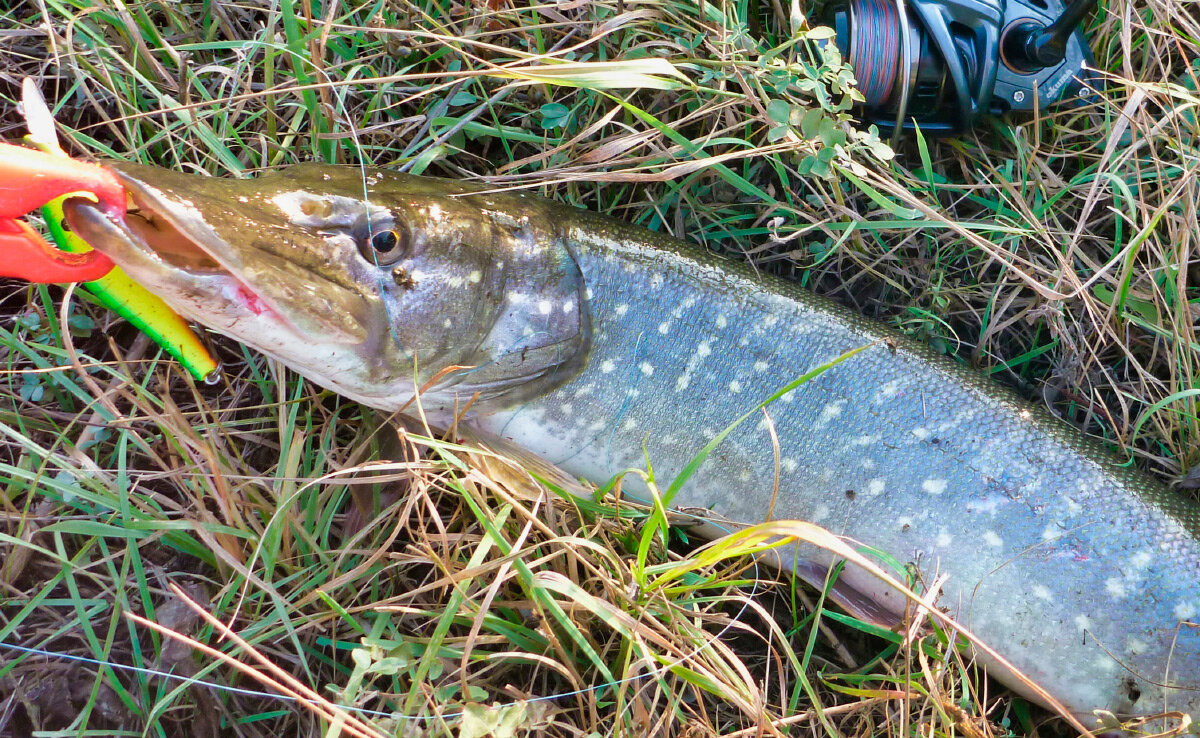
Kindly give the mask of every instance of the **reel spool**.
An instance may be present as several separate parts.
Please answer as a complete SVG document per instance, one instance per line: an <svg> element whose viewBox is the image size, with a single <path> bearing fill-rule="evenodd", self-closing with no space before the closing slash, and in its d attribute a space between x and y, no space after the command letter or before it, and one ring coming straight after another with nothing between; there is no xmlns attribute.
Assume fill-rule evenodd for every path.
<svg viewBox="0 0 1200 738"><path fill-rule="evenodd" d="M837 47L855 70L865 101L862 106L865 120L895 134L916 124L926 133L940 135L954 134L972 126L981 115L1033 110L1055 103L1082 105L1093 101L1093 82L1087 69L1095 60L1079 26L1098 0L1076 0L1064 10L1057 0L850 0L827 9L828 22L835 30Z"/></svg>

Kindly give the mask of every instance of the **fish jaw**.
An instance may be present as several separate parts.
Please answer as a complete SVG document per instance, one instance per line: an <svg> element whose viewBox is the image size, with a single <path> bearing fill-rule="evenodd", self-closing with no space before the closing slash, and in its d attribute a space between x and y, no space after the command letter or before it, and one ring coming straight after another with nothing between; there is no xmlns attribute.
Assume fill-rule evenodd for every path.
<svg viewBox="0 0 1200 738"><path fill-rule="evenodd" d="M85 199L71 199L63 207L70 228L124 269L133 279L168 302L180 315L222 333L232 335L267 355L294 366L299 355L307 358L304 374L325 386L375 407L399 397L412 397L411 381L375 386L376 392L363 392L354 384L341 381L361 373L361 350L367 339L370 297L340 284L320 280L318 273L305 272L303 264L254 251L253 243L233 243L228 236L243 218L223 200L193 186L199 178L153 169L153 179L167 183L161 187L149 184L150 176L133 167L117 172L129 196L130 214L117 221ZM252 230L283 227L255 213ZM307 299L292 289L279 289L288 281L310 294ZM214 213L225 213L225 228L216 227ZM296 301L303 301L311 310L295 310Z"/></svg>
<svg viewBox="0 0 1200 738"><path fill-rule="evenodd" d="M301 165L250 180L214 179L137 165L113 164L130 199L128 216L117 220L84 201L72 201L63 209L72 228L186 317L239 340L287 364L305 376L352 399L386 411L404 408L420 392L427 411L449 413L469 402L481 408L507 406L568 380L583 364L591 338L583 278L550 219L522 217L520 197L502 196L495 202L460 184L381 171ZM379 244L395 243L395 249L379 251Z"/></svg>

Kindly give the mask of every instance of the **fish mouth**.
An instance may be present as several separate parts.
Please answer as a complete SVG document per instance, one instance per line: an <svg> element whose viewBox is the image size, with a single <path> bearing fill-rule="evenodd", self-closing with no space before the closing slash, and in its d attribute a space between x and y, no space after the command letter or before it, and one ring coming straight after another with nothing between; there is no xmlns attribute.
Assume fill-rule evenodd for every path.
<svg viewBox="0 0 1200 738"><path fill-rule="evenodd" d="M294 331L300 331L271 300L239 276L240 264L233 258L228 245L207 225L203 216L196 208L173 200L137 178L113 169L126 189L127 211L124 220L113 219L95 203L83 197L69 199L62 205L68 226L85 240L124 268L138 281L168 300L177 291L196 296L200 293L233 298L237 307L253 315L273 318ZM177 309L202 322L208 322L184 306L176 305Z"/></svg>

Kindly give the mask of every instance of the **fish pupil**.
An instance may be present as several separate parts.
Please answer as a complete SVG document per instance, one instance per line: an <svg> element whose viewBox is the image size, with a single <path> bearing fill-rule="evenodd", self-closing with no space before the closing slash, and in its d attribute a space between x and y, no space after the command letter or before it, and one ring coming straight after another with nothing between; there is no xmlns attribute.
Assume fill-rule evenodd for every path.
<svg viewBox="0 0 1200 738"><path fill-rule="evenodd" d="M392 250L397 245L399 240L395 230L386 230L373 235L371 241L372 248L377 252L386 253Z"/></svg>

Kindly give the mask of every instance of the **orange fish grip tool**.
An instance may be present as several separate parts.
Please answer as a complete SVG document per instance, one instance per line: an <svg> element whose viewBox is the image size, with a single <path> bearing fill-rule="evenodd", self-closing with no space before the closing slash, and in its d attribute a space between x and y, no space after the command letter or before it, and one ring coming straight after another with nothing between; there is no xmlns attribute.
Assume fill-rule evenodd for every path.
<svg viewBox="0 0 1200 738"><path fill-rule="evenodd" d="M113 269L113 263L100 252L70 253L55 248L20 217L63 195L77 192L86 197L93 197L110 217L123 221L126 213L126 193L118 178L110 171L100 166L18 146L0 143L0 276L17 278L36 283L88 282L98 279Z"/></svg>

